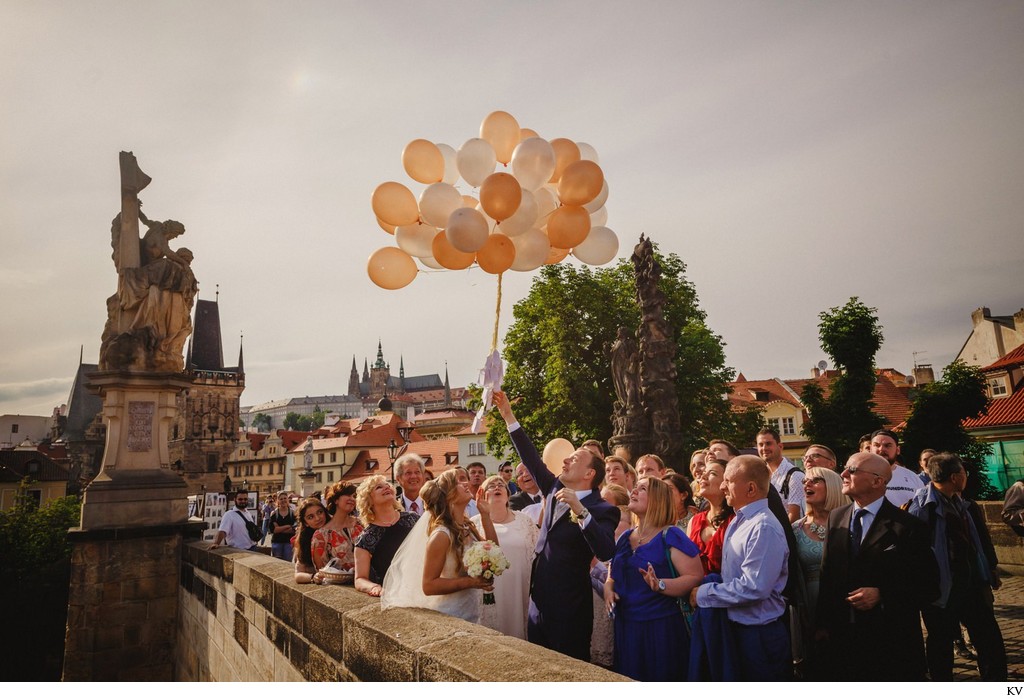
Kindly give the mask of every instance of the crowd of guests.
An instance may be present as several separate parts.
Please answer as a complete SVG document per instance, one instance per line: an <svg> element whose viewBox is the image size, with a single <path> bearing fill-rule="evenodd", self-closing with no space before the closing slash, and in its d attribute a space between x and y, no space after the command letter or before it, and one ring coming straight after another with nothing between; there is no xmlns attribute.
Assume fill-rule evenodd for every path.
<svg viewBox="0 0 1024 700"><path fill-rule="evenodd" d="M401 493L381 475L370 476L357 487L340 482L329 486L321 497L302 499L293 515L285 493L266 519L275 555L294 557L296 582L324 582L323 570L350 572L356 590L381 599L382 607L422 607L469 620L644 681L713 680L952 680L954 646L967 629L983 680L1006 680L1008 662L993 608L993 592L1000 584L994 549L978 506L963 497L967 473L956 454L924 452L919 473L900 464L899 436L884 429L864 437L860 450L841 463L828 445L809 445L799 467L784 456L780 434L768 427L756 434L756 454L744 454L727 440L713 440L683 465L667 465L659 455L604 455L601 444L587 440L553 474L516 419L506 395L496 391L493 402L507 425L520 464L503 463L492 477L479 462L429 479L422 458L407 452L394 465ZM499 543L511 566L495 580L468 575L461 555L481 539ZM872 649L869 664L847 664L850 649ZM495 605L481 605L482 591L494 594ZM1018 487L1024 510L1024 481Z"/></svg>

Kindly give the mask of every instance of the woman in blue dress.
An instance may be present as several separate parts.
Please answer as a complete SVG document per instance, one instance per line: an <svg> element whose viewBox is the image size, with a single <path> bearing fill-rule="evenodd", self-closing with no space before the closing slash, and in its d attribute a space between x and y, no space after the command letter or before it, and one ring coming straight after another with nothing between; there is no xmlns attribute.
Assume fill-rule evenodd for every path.
<svg viewBox="0 0 1024 700"><path fill-rule="evenodd" d="M689 633L677 599L687 599L692 588L700 583L704 575L696 546L680 528L674 526L676 515L670 486L655 478L643 478L631 493L629 510L640 519L637 527L622 534L617 543L609 577L605 585L605 603L609 613L614 615L615 650L613 667L616 672L641 681L681 681L687 678L689 650Z"/></svg>

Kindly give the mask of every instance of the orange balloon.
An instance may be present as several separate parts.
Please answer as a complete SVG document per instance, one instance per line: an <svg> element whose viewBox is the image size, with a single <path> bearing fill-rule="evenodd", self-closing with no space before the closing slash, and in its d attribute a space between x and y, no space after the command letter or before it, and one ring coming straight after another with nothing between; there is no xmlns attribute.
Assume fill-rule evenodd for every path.
<svg viewBox="0 0 1024 700"><path fill-rule="evenodd" d="M446 269L455 270L467 269L473 262L475 258L475 254L471 252L468 253L460 251L453 247L447 238L445 230L441 230L434 238L432 245L433 258Z"/></svg>
<svg viewBox="0 0 1024 700"><path fill-rule="evenodd" d="M378 250L371 255L368 261L367 268L370 279L379 287L390 290L399 289L409 284L415 277L417 273L416 263L408 254L398 248L386 247Z"/></svg>
<svg viewBox="0 0 1024 700"><path fill-rule="evenodd" d="M522 190L517 179L513 175L503 172L497 172L490 175L484 180L480 188L480 204L484 211L496 221L502 221L512 216L520 206L522 198Z"/></svg>
<svg viewBox="0 0 1024 700"><path fill-rule="evenodd" d="M430 184L443 181L445 165L444 157L437 145L424 139L415 139L406 146L402 154L402 164L409 176L418 182L426 184Z"/></svg>
<svg viewBox="0 0 1024 700"><path fill-rule="evenodd" d="M557 138L550 141L550 144L555 151L556 161L556 165L555 170L549 182L557 183L568 165L581 159L580 148L573 141L563 138Z"/></svg>
<svg viewBox="0 0 1024 700"><path fill-rule="evenodd" d="M585 240L590 230L590 215L583 207L567 205L557 208L550 216L547 226L547 232L552 246L556 248L565 249L573 248Z"/></svg>
<svg viewBox="0 0 1024 700"><path fill-rule="evenodd" d="M416 199L408 188L398 182L385 182L378 186L372 194L372 208L376 216L384 222L396 226L404 226L418 222L419 214Z"/></svg>
<svg viewBox="0 0 1024 700"><path fill-rule="evenodd" d="M576 205L581 206L593 200L601 193L604 180L603 172L597 164L588 160L579 160L569 164L565 169L558 183L558 192L559 198L564 205Z"/></svg>
<svg viewBox="0 0 1024 700"><path fill-rule="evenodd" d="M462 195L463 207L472 208L476 208L479 203L477 199L470 195L466 195Z"/></svg>
<svg viewBox="0 0 1024 700"><path fill-rule="evenodd" d="M375 217L378 224L383 230L390 234L394 235L396 228L395 226L382 221L379 217Z"/></svg>
<svg viewBox="0 0 1024 700"><path fill-rule="evenodd" d="M483 121L480 128L480 137L492 145L495 151L496 159L506 165L510 162L512 153L520 140L520 126L514 117L505 111L495 111L488 115Z"/></svg>
<svg viewBox="0 0 1024 700"><path fill-rule="evenodd" d="M534 129L524 127L520 129L520 142L529 138L539 138L538 134Z"/></svg>
<svg viewBox="0 0 1024 700"><path fill-rule="evenodd" d="M568 254L570 250L551 247L550 252L544 264L556 264L561 262Z"/></svg>
<svg viewBox="0 0 1024 700"><path fill-rule="evenodd" d="M516 254L516 249L510 238L500 233L490 234L486 243L476 254L477 261L482 270L491 274L499 274L509 269L514 261Z"/></svg>

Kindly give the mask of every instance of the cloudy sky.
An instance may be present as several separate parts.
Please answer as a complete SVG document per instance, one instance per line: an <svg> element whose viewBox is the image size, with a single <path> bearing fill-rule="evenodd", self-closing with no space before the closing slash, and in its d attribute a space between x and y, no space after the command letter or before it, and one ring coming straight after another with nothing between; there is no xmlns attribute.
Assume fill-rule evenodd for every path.
<svg viewBox="0 0 1024 700"><path fill-rule="evenodd" d="M107 298L117 286L109 248L109 222L119 208L118 150L132 150L154 182L141 194L149 217L183 221L203 299L212 299L219 284L226 359L231 362L244 332L247 380L243 403L345 391L352 357L373 359L379 337L395 370L402 354L408 374L442 372L447 360L455 386L473 381L490 345L495 279L479 270L422 273L407 288L387 293L368 282L365 260L393 239L376 225L369 198L378 183L395 179L421 190L402 170L401 149L415 137L460 146L491 111L504 109L545 138L566 137L594 145L610 186L609 219L626 255L642 231L686 262L711 326L725 340L729 364L750 378L804 376L824 355L817 343L817 314L856 295L878 309L886 339L877 363L909 372L914 354L940 368L955 356L970 330L970 312L982 304L1003 315L1024 307L1024 4L1017 2L542 2L68 2L0 0L0 413L47 414L66 399L80 350L95 363ZM530 273L506 274L502 328L531 283Z"/></svg>

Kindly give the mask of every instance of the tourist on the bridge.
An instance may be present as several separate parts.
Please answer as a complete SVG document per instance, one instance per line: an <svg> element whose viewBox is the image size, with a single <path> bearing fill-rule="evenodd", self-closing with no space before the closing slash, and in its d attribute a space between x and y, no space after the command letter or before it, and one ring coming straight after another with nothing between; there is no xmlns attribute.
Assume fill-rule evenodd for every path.
<svg viewBox="0 0 1024 700"><path fill-rule="evenodd" d="M891 466L892 476L887 485L885 497L897 507L901 507L910 501L921 486L921 481L917 474L899 463L900 449L897 435L890 430L882 429L871 434L870 451L885 458Z"/></svg>
<svg viewBox="0 0 1024 700"><path fill-rule="evenodd" d="M265 541L268 534L270 525L269 520L270 516L276 507L276 496L272 493L267 495L261 510L261 521L262 535L261 544Z"/></svg>
<svg viewBox="0 0 1024 700"><path fill-rule="evenodd" d="M940 598L921 609L927 632L926 654L930 678L934 681L953 681L953 644L963 622L977 651L978 665L982 681L1003 681L1007 679L1007 662L1003 639L994 615L992 590L999 587L995 553L986 530L983 538L965 500L961 496L967 477L961 459L950 452L933 455L927 462L931 483L920 489L909 505L909 512L923 520L928 526L939 571Z"/></svg>
<svg viewBox="0 0 1024 700"><path fill-rule="evenodd" d="M842 479L834 470L822 467L809 467L806 472L803 485L805 500L805 515L792 525L795 536L795 555L800 561L802 578L798 587L798 599L793 609L795 614L791 626L794 660L802 678L814 681L813 636L815 628L814 619L818 597L820 572L828 526L828 516L831 511L849 503L850 499L842 494Z"/></svg>
<svg viewBox="0 0 1024 700"><path fill-rule="evenodd" d="M529 600L530 578L539 530L529 516L520 511L514 511L508 508L509 496L504 479L500 476L492 476L485 480L482 486L483 498L490 506L490 516L502 550L509 562L509 569L494 581L495 604L483 606L480 623L509 636L525 639ZM482 532L484 527L481 514L471 519L478 532Z"/></svg>
<svg viewBox="0 0 1024 700"><path fill-rule="evenodd" d="M515 470L518 487L518 491L510 497L509 505L513 510L521 511L530 506L540 504L542 500L542 495L538 487L523 464L519 463Z"/></svg>
<svg viewBox="0 0 1024 700"><path fill-rule="evenodd" d="M603 459L605 462L605 484L614 484L623 487L628 493L632 490L628 485L630 481L629 471L631 467L625 459L617 455L611 455Z"/></svg>
<svg viewBox="0 0 1024 700"><path fill-rule="evenodd" d="M353 514L356 504L356 486L340 481L327 487L324 495L330 520L313 535L312 544L313 562L317 569L325 568L332 559L336 559L335 568L354 573L355 565L355 551L354 542L364 529Z"/></svg>
<svg viewBox="0 0 1024 700"><path fill-rule="evenodd" d="M692 491L694 504L698 511L706 509L706 504L700 492L700 477L703 472L706 462L707 450L699 449L692 453L689 464L689 475Z"/></svg>
<svg viewBox="0 0 1024 700"><path fill-rule="evenodd" d="M365 528L363 532L355 541L355 588L372 596L380 596L385 575L397 551L415 524L419 516L403 511L394 489L382 475L373 475L364 480L357 489L356 499L359 516Z"/></svg>
<svg viewBox="0 0 1024 700"><path fill-rule="evenodd" d="M1024 477L1010 485L1004 495L1004 502L1001 517L1004 523L1008 525L1017 535L1024 536Z"/></svg>
<svg viewBox="0 0 1024 700"><path fill-rule="evenodd" d="M466 547L479 540L498 541L490 516L490 503L482 497L477 500L482 527L482 532L466 517L465 510L473 495L468 475L464 469L457 467L445 472L424 486L422 494L427 511L415 525L396 554L384 580L381 608L414 607L431 609L472 622L478 622L482 605L482 590L491 590L493 582L482 577L471 577L466 573L463 558Z"/></svg>
<svg viewBox="0 0 1024 700"><path fill-rule="evenodd" d="M309 583L317 581L317 568L314 563L311 549L313 536L318 529L325 525L327 518L327 514L322 504L318 498L306 498L300 504L297 510L298 525L298 532L295 538L294 557L295 570L294 579L296 583Z"/></svg>
<svg viewBox="0 0 1024 700"><path fill-rule="evenodd" d="M727 462L723 460L715 458L711 462L707 463L701 476L701 492L708 506L707 510L698 512L690 521L688 536L698 547L705 574L721 572L722 549L726 530L734 515L734 510L726 501L723 489L723 481Z"/></svg>
<svg viewBox="0 0 1024 700"><path fill-rule="evenodd" d="M639 480L646 477L661 478L665 475L667 468L663 459L659 456L655 454L645 454L636 460L636 469Z"/></svg>
<svg viewBox="0 0 1024 700"><path fill-rule="evenodd" d="M287 561L293 561L293 548L292 541L296 531L296 518L290 505L288 492L282 491L277 494L277 505L268 518L268 529L271 535L271 552L274 557Z"/></svg>
<svg viewBox="0 0 1024 700"><path fill-rule="evenodd" d="M682 529L684 533L688 532L688 526L693 517L699 511L693 499L691 483L684 475L676 473L670 473L661 478L671 489L676 517L675 525Z"/></svg>
<svg viewBox="0 0 1024 700"><path fill-rule="evenodd" d="M689 631L679 604L704 577L696 545L675 525L676 515L670 487L659 479L645 476L631 494L629 510L640 519L638 527L623 534L617 543L609 577L605 585L605 603L610 614L614 614L614 671L641 681L684 681L687 677L689 650Z"/></svg>
<svg viewBox="0 0 1024 700"><path fill-rule="evenodd" d="M255 550L261 534L259 528L249 515L247 511L248 503L248 491L240 490L234 494L234 507L223 514L219 528L211 547L218 547L224 544L238 549L249 550Z"/></svg>
<svg viewBox="0 0 1024 700"><path fill-rule="evenodd" d="M396 461L394 466L397 480L402 490L400 497L405 511L421 515L424 511L424 505L420 492L425 481L424 468L424 460L420 455L410 452L399 457Z"/></svg>

